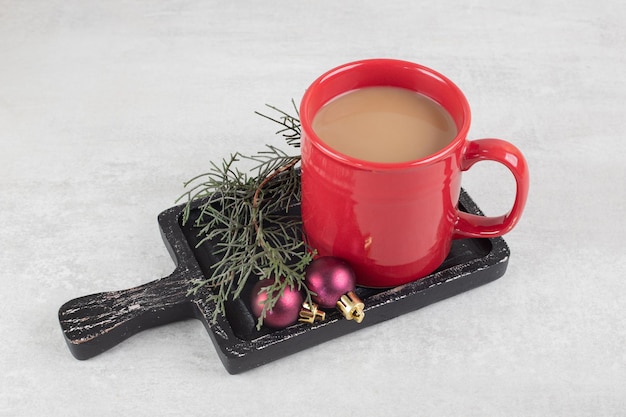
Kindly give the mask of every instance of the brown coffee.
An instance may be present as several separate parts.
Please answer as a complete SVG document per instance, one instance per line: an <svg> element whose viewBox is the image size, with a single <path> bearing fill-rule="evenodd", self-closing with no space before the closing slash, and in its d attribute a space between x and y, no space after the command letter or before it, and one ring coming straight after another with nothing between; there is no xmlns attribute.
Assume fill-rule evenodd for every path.
<svg viewBox="0 0 626 417"><path fill-rule="evenodd" d="M376 162L389 163L405 162L420 159L434 153L448 145L456 137L457 129L452 118L442 106L424 95L410 90L394 87L369 87L351 91L337 97L322 107L315 116L312 125L315 132L320 139L332 148L344 154L358 159Z"/></svg>

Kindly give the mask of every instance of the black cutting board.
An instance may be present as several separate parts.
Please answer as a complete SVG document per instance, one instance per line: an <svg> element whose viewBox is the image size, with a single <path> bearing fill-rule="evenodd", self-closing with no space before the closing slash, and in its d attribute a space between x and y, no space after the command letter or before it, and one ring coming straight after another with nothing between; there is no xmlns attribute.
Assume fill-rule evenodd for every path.
<svg viewBox="0 0 626 417"><path fill-rule="evenodd" d="M193 296L187 294L193 280L204 278L215 259L210 242L198 246L197 229L191 227L192 221L183 226L181 219L183 206L175 206L157 216L163 239L176 265L172 275L130 289L93 294L74 299L61 306L58 315L63 334L71 352L78 359L88 359L105 351L144 329L192 317L203 322L227 371L233 374L242 372L335 338L415 310L497 279L505 273L510 253L503 238L455 240L448 256L438 270L422 279L390 289L377 289L357 288L356 292L365 303L365 319L360 324L345 319L336 311L328 312L325 321L314 324L297 323L284 329L274 330L266 328L256 330L256 320L247 307L251 284L238 300L227 302L225 315L212 322L215 305L206 301L207 293L201 290ZM461 190L459 208L470 213L483 215L467 193Z"/></svg>

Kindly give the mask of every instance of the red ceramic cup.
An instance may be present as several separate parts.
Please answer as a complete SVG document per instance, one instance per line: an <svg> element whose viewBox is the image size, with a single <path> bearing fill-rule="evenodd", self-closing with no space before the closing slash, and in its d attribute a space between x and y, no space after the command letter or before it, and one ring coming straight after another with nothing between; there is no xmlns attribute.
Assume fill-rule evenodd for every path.
<svg viewBox="0 0 626 417"><path fill-rule="evenodd" d="M510 143L497 139L466 140L470 124L470 109L466 99L458 87L441 74L420 65L398 60L374 59L349 63L329 71L315 80L306 92L300 105L302 170L302 220L308 244L322 256L334 256L346 260L355 270L358 285L370 287L391 287L419 279L434 271L448 255L453 239L497 237L510 231L518 221L525 205L529 184L527 164L521 152ZM446 109L456 123L458 133L448 146L422 159L399 163L379 163L357 159L338 152L321 141L312 129L313 118L323 105L341 94L357 89L372 86L394 86L416 91L433 99ZM462 173L480 160L492 160L504 164L514 175L517 189L515 201L509 213L495 217L485 217L468 214L458 210Z"/></svg>

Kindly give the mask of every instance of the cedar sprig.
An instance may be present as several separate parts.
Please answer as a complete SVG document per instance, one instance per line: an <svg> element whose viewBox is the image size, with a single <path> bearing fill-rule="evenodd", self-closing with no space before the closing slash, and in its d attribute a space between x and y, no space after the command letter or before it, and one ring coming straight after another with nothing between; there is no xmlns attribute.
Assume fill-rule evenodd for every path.
<svg viewBox="0 0 626 417"><path fill-rule="evenodd" d="M304 284L304 270L313 257L302 236L300 218L289 213L301 201L300 176L296 167L300 160L300 155L291 155L275 146L266 144L265 149L249 156L237 152L218 163L211 162L208 172L197 176L185 183L187 190L180 199L186 199L187 203L183 209L183 225L192 218L192 210L198 210L194 215L193 227L198 229L199 246L208 242L213 242L213 253L218 260L211 267L211 276L192 281L188 294L195 294L202 288L207 287L208 300L216 305L212 320L224 314L226 301L238 298L250 279L277 278L272 285L264 289L269 294L256 328L261 326L266 313L271 310L288 287L304 290L306 302L311 302L311 293ZM260 116L279 124L281 128L277 131L289 146L299 148L301 135L299 118L268 105L276 113L275 117L256 112ZM256 163L251 175L238 169L236 163L246 160Z"/></svg>

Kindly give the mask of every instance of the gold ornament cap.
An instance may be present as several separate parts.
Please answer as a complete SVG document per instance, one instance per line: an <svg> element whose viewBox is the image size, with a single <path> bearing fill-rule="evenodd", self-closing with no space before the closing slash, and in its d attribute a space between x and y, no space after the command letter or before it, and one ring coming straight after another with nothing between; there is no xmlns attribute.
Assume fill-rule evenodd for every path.
<svg viewBox="0 0 626 417"><path fill-rule="evenodd" d="M353 320L357 323L361 323L363 320L365 314L363 310L365 306L363 302L354 292L351 291L340 297L336 304L339 311L343 314L345 318L349 320Z"/></svg>
<svg viewBox="0 0 626 417"><path fill-rule="evenodd" d="M312 324L317 321L321 321L325 320L326 313L324 311L320 310L317 304L304 302L301 309L299 313L299 322L302 322Z"/></svg>

